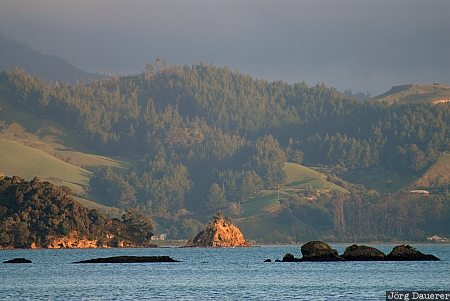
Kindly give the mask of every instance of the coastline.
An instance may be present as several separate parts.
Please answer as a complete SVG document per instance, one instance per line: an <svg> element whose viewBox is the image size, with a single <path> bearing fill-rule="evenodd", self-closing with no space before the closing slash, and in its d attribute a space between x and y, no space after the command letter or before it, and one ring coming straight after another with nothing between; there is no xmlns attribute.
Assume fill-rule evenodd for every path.
<svg viewBox="0 0 450 301"><path fill-rule="evenodd" d="M0 247L0 251L23 250L83 250L106 249L160 249L181 248L185 247L185 243L188 241L178 241L174 242L168 241L164 243L153 246L142 246L106 247L97 247L75 248L10 248L8 247L4 248ZM450 247L450 242L425 242L403 241L398 241L394 242L390 241L391 242L341 242L335 243L330 241L329 244L334 246L345 247L351 245L371 245L378 246L376 245L390 246L401 245L405 244L419 246L429 246L440 245L444 246L449 245ZM243 248L254 248L277 247L287 247L300 246L307 242L308 241L302 242L287 244L270 244L268 243L256 244ZM228 249L239 248L241 247L199 247L205 249ZM191 246L186 249L192 248Z"/></svg>

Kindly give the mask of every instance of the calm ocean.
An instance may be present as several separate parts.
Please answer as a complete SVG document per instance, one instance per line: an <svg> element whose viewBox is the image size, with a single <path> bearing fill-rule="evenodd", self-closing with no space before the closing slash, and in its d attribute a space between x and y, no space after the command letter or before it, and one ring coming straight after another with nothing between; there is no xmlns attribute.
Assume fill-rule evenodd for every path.
<svg viewBox="0 0 450 301"><path fill-rule="evenodd" d="M386 290L450 290L450 245L413 245L425 253L431 253L441 258L441 262L339 262L317 263L263 263L265 259L280 259L288 252L300 257L300 246L274 246L246 248L222 249L181 248L137 249L35 250L0 250L0 262L17 257L25 257L32 260L33 264L0 264L0 300L201 300L384 300ZM74 261L118 255L168 255L183 262L177 263L115 264L70 264ZM387 253L392 249L393 245L377 245L379 249ZM345 249L345 245L333 245L341 253Z"/></svg>

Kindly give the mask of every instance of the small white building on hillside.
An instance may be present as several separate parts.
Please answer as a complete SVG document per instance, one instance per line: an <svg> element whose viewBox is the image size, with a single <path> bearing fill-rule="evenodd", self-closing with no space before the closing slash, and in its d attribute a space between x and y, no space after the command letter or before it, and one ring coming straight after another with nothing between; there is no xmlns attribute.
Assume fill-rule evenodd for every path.
<svg viewBox="0 0 450 301"><path fill-rule="evenodd" d="M427 238L428 241L439 242L447 242L448 240L447 238L438 236L439 235L435 235Z"/></svg>
<svg viewBox="0 0 450 301"><path fill-rule="evenodd" d="M161 240L161 241L166 239L167 238L167 234L162 234L158 236L157 235L151 236L151 240Z"/></svg>
<svg viewBox="0 0 450 301"><path fill-rule="evenodd" d="M430 192L426 190L411 190L410 193L413 194L423 195L427 196L430 195Z"/></svg>

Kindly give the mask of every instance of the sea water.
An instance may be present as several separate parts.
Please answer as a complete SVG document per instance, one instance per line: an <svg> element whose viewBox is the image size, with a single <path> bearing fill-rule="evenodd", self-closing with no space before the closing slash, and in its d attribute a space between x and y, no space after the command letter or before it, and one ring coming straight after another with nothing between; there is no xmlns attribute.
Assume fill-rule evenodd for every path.
<svg viewBox="0 0 450 301"><path fill-rule="evenodd" d="M0 300L261 300L384 300L386 290L450 290L450 245L414 245L421 251L439 256L443 261L433 262L342 262L264 263L265 259L280 259L288 252L300 258L300 246L266 246L246 248L228 248L224 249L190 248L124 249L6 250L0 251L0 262L17 257L23 257L33 260L32 264L0 264ZM167 255L182 262L174 263L98 264L71 264L75 261L119 255L129 255L146 256ZM392 249L393 245L377 245L379 249L387 253ZM345 250L346 245L333 245L341 253Z"/></svg>

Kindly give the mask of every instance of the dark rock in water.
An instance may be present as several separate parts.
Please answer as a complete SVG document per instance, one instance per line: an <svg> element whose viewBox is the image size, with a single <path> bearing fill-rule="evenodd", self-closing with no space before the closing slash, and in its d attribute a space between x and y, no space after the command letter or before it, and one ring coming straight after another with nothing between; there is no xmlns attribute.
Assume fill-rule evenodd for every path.
<svg viewBox="0 0 450 301"><path fill-rule="evenodd" d="M275 260L275 262L304 262L343 261L439 261L439 258L430 254L425 254L408 245L401 245L394 247L392 251L387 256L382 252L375 248L363 245L352 245L347 247L343 255L339 256L338 252L327 244L320 241L312 241L305 244L301 247L302 258L295 258L295 256L289 253L284 256L282 260Z"/></svg>
<svg viewBox="0 0 450 301"><path fill-rule="evenodd" d="M343 258L349 261L377 261L384 260L386 259L386 255L384 253L379 250L375 248L363 245L352 245L348 247L347 247L343 255L342 256Z"/></svg>
<svg viewBox="0 0 450 301"><path fill-rule="evenodd" d="M5 263L32 263L32 261L25 258L16 258L2 262Z"/></svg>
<svg viewBox="0 0 450 301"><path fill-rule="evenodd" d="M275 262L283 262L281 260L277 259L276 258Z"/></svg>
<svg viewBox="0 0 450 301"><path fill-rule="evenodd" d="M441 260L437 257L433 255L429 254L424 254L409 245L401 245L394 247L392 251L388 254L386 258L387 260L396 261L437 261Z"/></svg>
<svg viewBox="0 0 450 301"><path fill-rule="evenodd" d="M272 260L271 259L268 259L264 260L264 262L272 262Z"/></svg>
<svg viewBox="0 0 450 301"><path fill-rule="evenodd" d="M303 256L301 261L341 261L346 260L338 255L337 250L333 249L327 244L323 242L319 241L311 241L301 246L301 252Z"/></svg>
<svg viewBox="0 0 450 301"><path fill-rule="evenodd" d="M117 256L115 257L97 258L95 259L85 260L77 262L73 262L76 263L146 263L169 262L180 262L176 260L175 260L168 256Z"/></svg>
<svg viewBox="0 0 450 301"><path fill-rule="evenodd" d="M299 258L294 258L296 257L292 254L288 253L283 257L282 262L298 262L303 261Z"/></svg>

